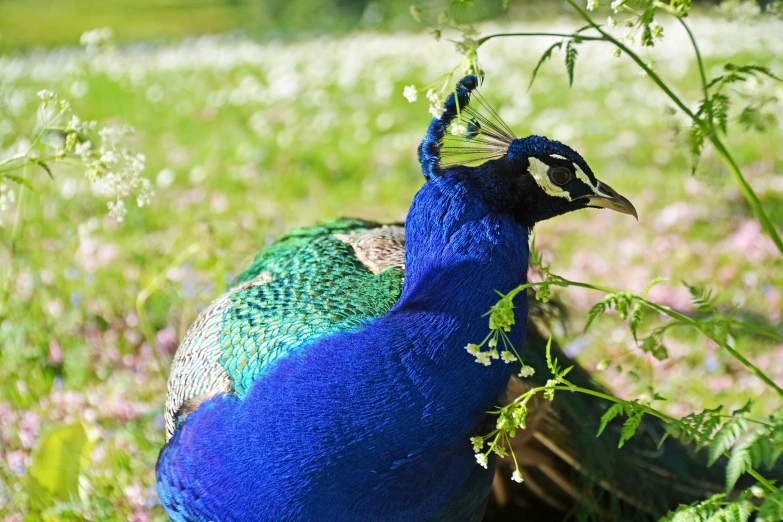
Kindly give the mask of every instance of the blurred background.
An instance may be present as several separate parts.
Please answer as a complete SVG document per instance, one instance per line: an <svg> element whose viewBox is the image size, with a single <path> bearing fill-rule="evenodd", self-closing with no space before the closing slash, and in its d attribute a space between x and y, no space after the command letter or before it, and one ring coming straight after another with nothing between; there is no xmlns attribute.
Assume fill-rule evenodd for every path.
<svg viewBox="0 0 783 522"><path fill-rule="evenodd" d="M447 35L438 41L411 16L408 2L351 0L0 0L0 161L27 145L36 125L37 92L47 88L69 102L75 115L102 125L131 124L129 146L147 157L144 172L155 194L143 208L130 203L123 221L113 218L79 167L58 166L50 178L43 169L27 172L34 192L7 181L0 188L0 281L5 289L0 317L0 521L33 520L165 520L155 492L154 465L163 440L163 404L168 367L176 347L193 319L267 243L291 228L341 216L400 222L422 180L414 152L430 120L425 102L409 103L402 95L404 85L426 86L462 60ZM569 143L583 154L599 177L635 203L640 222L599 211L573 214L537 227L537 242L553 272L569 278L639 292L657 275L671 279L650 291L650 299L690 313L695 311L682 281L714 288L724 308L740 307L745 320L780 328L783 264L720 160L708 148L693 176L680 118L668 110L667 100L629 59L612 57L610 47L581 45L572 88L559 54L541 67L535 84L528 90L532 70L551 39L497 39L482 47L478 56L487 74L482 92L519 136L536 133ZM760 413L769 408L762 384L704 338L686 330L672 330L665 342L670 357L662 362L638 350L626 325L611 313L583 334L584 316L601 295L573 288L557 293L571 314L567 326L556 333L567 350L621 397L636 397L652 389L670 399L661 408L676 416L724 403L729 409L756 397ZM761 64L783 75L783 21L759 14L758 2L699 2L691 22L712 77L725 62ZM738 129L726 140L775 223L783 226L782 84L750 82L731 87L743 100L765 102L756 132ZM499 1L480 3L457 14L486 34L503 30L568 31L581 26L559 2L512 1L506 12ZM665 39L642 53L693 107L700 100L698 74L681 28L663 19ZM783 381L783 347L747 336L737 346L777 382ZM421 4L436 15L442 4Z"/></svg>

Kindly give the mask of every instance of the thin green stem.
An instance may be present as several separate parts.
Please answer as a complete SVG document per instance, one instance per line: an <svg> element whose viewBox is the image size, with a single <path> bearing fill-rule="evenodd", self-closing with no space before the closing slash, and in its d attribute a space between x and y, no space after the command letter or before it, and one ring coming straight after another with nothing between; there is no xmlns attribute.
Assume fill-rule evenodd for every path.
<svg viewBox="0 0 783 522"><path fill-rule="evenodd" d="M644 70L644 71L669 97L680 109L695 120L695 115L684 103L648 65L634 52L615 38L603 30L600 25L596 24L588 14L573 0L567 0L568 2L589 25L594 29L601 34L603 38L598 38L601 40L609 41L625 53Z"/></svg>
<svg viewBox="0 0 783 522"><path fill-rule="evenodd" d="M733 176L739 185L742 193L764 229L768 234L782 255L783 253L783 241L777 231L773 223L763 208L761 202L746 179L732 156L715 132L711 133L709 137L710 141L728 167Z"/></svg>
<svg viewBox="0 0 783 522"><path fill-rule="evenodd" d="M731 323L738 327L749 331L769 338L778 342L783 342L783 335L773 329L758 325L747 321L732 319L730 319Z"/></svg>
<svg viewBox="0 0 783 522"><path fill-rule="evenodd" d="M603 399L616 404L628 405L633 404L633 407L641 410L646 414L650 415L659 419L668 424L677 424L679 421L668 415L647 405L621 399L612 395L595 390L581 387L574 385L563 378L562 383L551 388L544 386L534 387L513 401L522 405L526 404L532 396L545 390L550 389L575 393L580 393ZM746 472L759 482L770 492L776 491L774 484L753 469L748 469ZM724 451L722 455L729 459L732 455L727 451ZM747 419L751 422L767 425L765 422ZM506 443L510 448L510 442Z"/></svg>
<svg viewBox="0 0 783 522"><path fill-rule="evenodd" d="M635 299L649 308L690 326L694 328L723 348L751 372L773 389L783 398L783 389L750 361L725 341L715 335L696 320L676 311L648 300L640 296L632 295ZM568 280L559 276L555 282L528 283L521 285L508 294L515 295L524 289L547 284L553 284L559 286L572 286L595 290L611 294L619 293L621 291L608 287Z"/></svg>
<svg viewBox="0 0 783 522"><path fill-rule="evenodd" d="M492 39L499 37L530 36L542 36L557 37L578 39L586 41L599 41L604 40L604 38L592 36L586 36L576 33L562 33L540 32L514 32L510 33L498 33L486 36L477 41L477 46L481 46L484 43Z"/></svg>
<svg viewBox="0 0 783 522"><path fill-rule="evenodd" d="M686 22L681 17L676 17L687 33L692 44L696 57L701 80L702 89L705 101L710 99L708 91L705 70L701 53L693 34Z"/></svg>

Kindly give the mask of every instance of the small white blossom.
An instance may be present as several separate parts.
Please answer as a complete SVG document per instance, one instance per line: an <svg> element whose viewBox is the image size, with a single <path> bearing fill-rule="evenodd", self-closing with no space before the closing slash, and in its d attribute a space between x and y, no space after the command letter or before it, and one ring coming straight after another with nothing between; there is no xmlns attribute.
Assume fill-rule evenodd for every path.
<svg viewBox="0 0 783 522"><path fill-rule="evenodd" d="M482 453L476 453L475 456L477 463L487 470L488 467L488 459L486 455Z"/></svg>
<svg viewBox="0 0 783 522"><path fill-rule="evenodd" d="M45 89L38 91L37 95L41 100L45 102L50 101L56 99L55 95L52 91Z"/></svg>
<svg viewBox="0 0 783 522"><path fill-rule="evenodd" d="M457 121L452 121L450 128L450 133L455 136L467 136L467 127L463 124Z"/></svg>
<svg viewBox="0 0 783 522"><path fill-rule="evenodd" d="M616 19L611 16L610 15L607 19L607 23L610 27L614 28L617 26L617 22Z"/></svg>
<svg viewBox="0 0 783 522"><path fill-rule="evenodd" d="M485 366L490 366L491 364L490 352L481 352L475 355L476 360L479 364L483 364Z"/></svg>
<svg viewBox="0 0 783 522"><path fill-rule="evenodd" d="M496 337L489 340L488 345L491 348L495 348L497 345L497 339Z"/></svg>
<svg viewBox="0 0 783 522"><path fill-rule="evenodd" d="M522 483L523 479L519 471L520 470L515 470L512 474L512 478L511 476L512 481L514 481L518 483Z"/></svg>
<svg viewBox="0 0 783 522"><path fill-rule="evenodd" d="M501 354L501 359L506 363L511 363L517 361L517 357L514 354L507 350L504 350Z"/></svg>
<svg viewBox="0 0 783 522"><path fill-rule="evenodd" d="M615 13L618 13L619 11L623 6L625 4L626 0L613 0L611 4L611 7Z"/></svg>
<svg viewBox="0 0 783 522"><path fill-rule="evenodd" d="M473 446L473 448L474 452L478 453L483 447L484 446L484 442L482 437L477 436L475 437L471 437L470 440Z"/></svg>
<svg viewBox="0 0 783 522"><path fill-rule="evenodd" d="M499 358L499 354L497 350L496 349L492 349L487 352L490 357L495 360L498 360Z"/></svg>
<svg viewBox="0 0 783 522"><path fill-rule="evenodd" d="M79 156L83 162L87 163L89 160L91 152L91 147L92 145L90 141L84 141L75 145L74 153Z"/></svg>
<svg viewBox="0 0 783 522"><path fill-rule="evenodd" d="M751 494L755 497L759 498L763 498L765 496L765 492L760 486L756 485L755 485L750 488L750 490Z"/></svg>
<svg viewBox="0 0 783 522"><path fill-rule="evenodd" d="M480 348L477 344L470 343L465 346L465 350L470 354L474 356L478 355L480 352Z"/></svg>
<svg viewBox="0 0 783 522"><path fill-rule="evenodd" d="M434 105L432 103L429 107L429 113L435 118L440 118L445 111L442 106L438 105Z"/></svg>
<svg viewBox="0 0 783 522"><path fill-rule="evenodd" d="M109 215L115 218L118 222L122 222L127 212L125 205L123 200L118 200L116 201L109 201L107 205L109 209Z"/></svg>
<svg viewBox="0 0 783 522"><path fill-rule="evenodd" d="M587 0L587 3L586 8L588 11L592 11L598 7L599 5L599 1L597 0Z"/></svg>
<svg viewBox="0 0 783 522"><path fill-rule="evenodd" d="M554 387L558 384L557 380L553 379L549 379L545 385L546 390L544 392L544 397L548 400L553 400L555 391Z"/></svg>
<svg viewBox="0 0 783 522"><path fill-rule="evenodd" d="M534 368L531 367L526 365L523 365L520 371L519 376L520 378L524 378L534 376L535 372Z"/></svg>
<svg viewBox="0 0 783 522"><path fill-rule="evenodd" d="M414 85L410 85L405 87L404 86L403 95L408 101L410 103L416 102L418 98L418 90Z"/></svg>
<svg viewBox="0 0 783 522"><path fill-rule="evenodd" d="M432 116L436 118L440 118L444 111L443 106L443 99L439 93L432 89L429 89L426 94L426 99L430 102L429 111Z"/></svg>

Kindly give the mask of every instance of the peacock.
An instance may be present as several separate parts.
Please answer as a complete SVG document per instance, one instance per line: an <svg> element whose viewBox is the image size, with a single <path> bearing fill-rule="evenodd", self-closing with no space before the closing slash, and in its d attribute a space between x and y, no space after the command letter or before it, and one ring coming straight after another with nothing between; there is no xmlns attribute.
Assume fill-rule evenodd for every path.
<svg viewBox="0 0 783 522"><path fill-rule="evenodd" d="M530 233L537 222L584 208L606 208L637 217L633 204L595 176L581 155L563 143L534 135L518 139L478 92L479 78L468 75L444 102L442 115L432 120L418 151L425 182L412 201L404 226L346 218L294 230L262 250L229 290L204 310L187 332L172 362L165 407L166 440L156 467L159 497L172 521L342 521L617 520L653 520L680 504L704 497L722 488L720 470L708 471L699 457L671 437L659 448L660 425L645 419L637 436L617 451L619 428L612 424L603 436L595 437L604 402L579 394L561 393L554 402L541 400L531 405L527 429L520 431L512 446L526 480L521 485L510 481L511 470L491 456L486 469L478 465L469 438L486 432L490 409L549 379L545 358L546 326L552 307L528 302L523 292L514 299L515 326L507 335L536 373L530 378L518 378L514 364L480 365L463 347L487 336L486 313L499 296L527 281ZM596 388L586 371L576 367L568 377L579 386ZM553 345L560 360L568 359Z"/></svg>

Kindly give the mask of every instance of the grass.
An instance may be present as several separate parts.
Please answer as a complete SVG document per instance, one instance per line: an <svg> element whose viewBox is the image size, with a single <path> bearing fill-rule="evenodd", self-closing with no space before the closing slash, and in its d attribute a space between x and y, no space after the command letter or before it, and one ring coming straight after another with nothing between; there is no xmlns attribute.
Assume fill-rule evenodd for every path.
<svg viewBox="0 0 783 522"><path fill-rule="evenodd" d="M426 35L361 33L292 44L259 44L239 36L199 38L180 43L138 45L89 60L77 50L0 55L0 157L32 129L37 90L45 87L63 94L83 119L130 122L138 131L132 144L147 155L147 171L157 191L151 206L131 210L121 225L106 216L105 202L91 193L78 170L57 169L52 182L42 170L25 172L38 190L25 192L13 257L0 246L0 268L13 275L11 300L0 327L0 512L8 520L137 520L164 520L154 489L154 464L163 439L162 418L167 368L177 344L196 315L263 246L292 227L344 215L387 221L401 221L421 180L414 152L429 120L424 103L408 104L401 95L404 84L425 85L459 60L448 41L437 43ZM580 48L574 87L569 90L560 55L542 68L532 90L526 91L531 72L547 41L497 40L481 50L487 78L483 92L520 136L536 132L565 141L582 152L598 176L633 201L640 213L640 223L609 212L580 212L539 225L536 236L555 272L573 279L640 291L655 275L671 278L650 293L651 299L695 314L680 280L716 287L724 307L740 304L748 320L780 327L783 268L718 159L708 152L696 176L691 176L688 154L671 129L679 122L666 114L664 100L636 69L601 46ZM676 331L666 341L672 359L660 363L636 350L625 325L603 317L586 336L580 335L585 313L599 296L572 288L560 294L572 312L571 329L561 338L589 369L608 357L614 364L598 377L624 396L634 396L652 386L669 400L665 409L676 414L721 403L733 406L757 397L760 411L771 405L760 385L709 343L687 331ZM83 470L83 486L65 502L36 504L27 485L36 449L53 428L83 422L95 445ZM755 62L783 72L778 22L734 26L702 17L692 22L710 68L725 61ZM776 125L763 134L736 133L729 143L774 218L783 221L783 159L776 153L783 131ZM236 25L235 12L218 2L205 2L185 27L172 28L179 7L168 3L152 27L144 22L144 7L117 11L115 30L122 39L124 23L146 28L151 36L225 30ZM666 41L651 54L659 70L691 101L699 95L692 57L680 54L684 36L668 25ZM3 42L75 44L78 34L68 23L63 28L23 31L2 26ZM737 347L781 382L780 346L745 340ZM142 324L136 310L137 296L162 274L163 283L144 304L148 323ZM14 208L0 213L2 244L12 242ZM782 95L774 86L741 85L743 96ZM0 4L2 13L29 17L25 3L13 1ZM197 252L172 268L172 261L193 244ZM553 31L572 22L560 21L539 25Z"/></svg>

